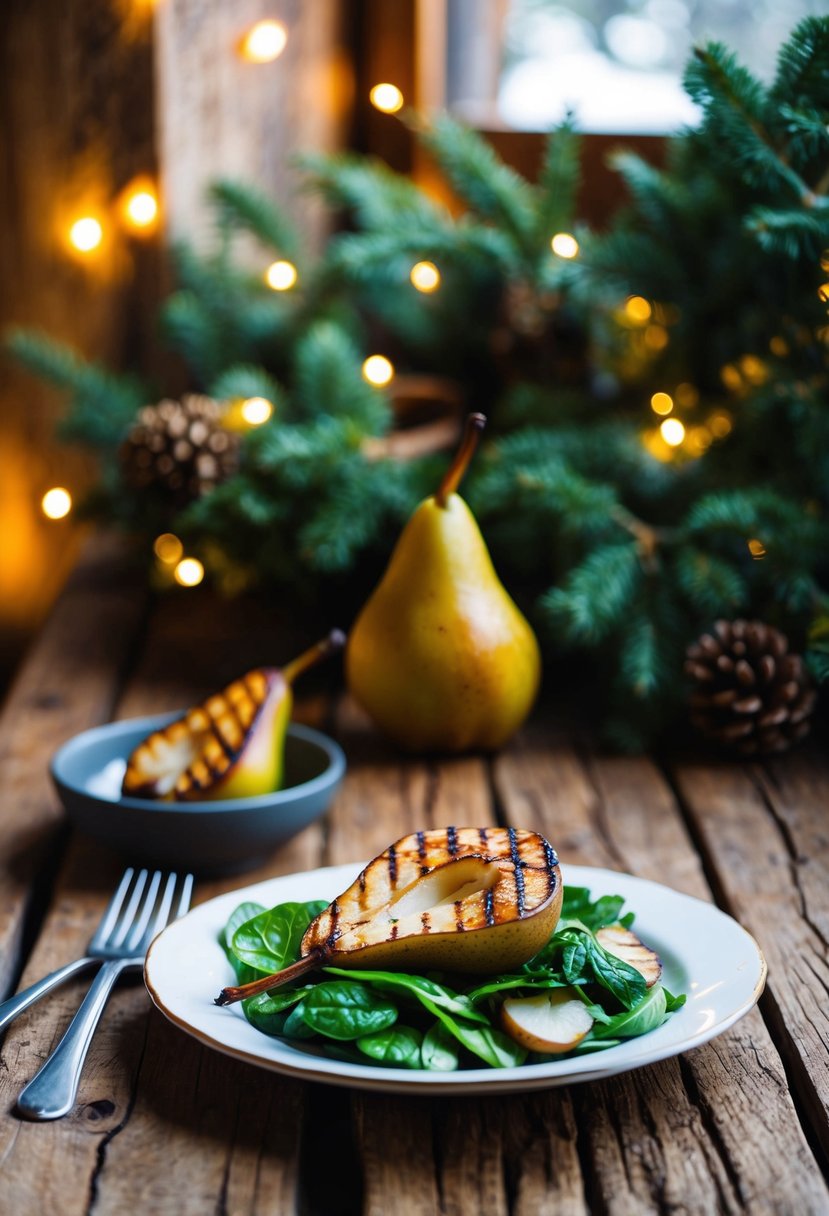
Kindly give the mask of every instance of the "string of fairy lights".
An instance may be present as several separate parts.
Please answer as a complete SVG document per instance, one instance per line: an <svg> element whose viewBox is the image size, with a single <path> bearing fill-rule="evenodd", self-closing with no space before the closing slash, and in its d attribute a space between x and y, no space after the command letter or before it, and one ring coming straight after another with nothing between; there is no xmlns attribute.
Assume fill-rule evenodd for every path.
<svg viewBox="0 0 829 1216"><path fill-rule="evenodd" d="M691 383L680 383L670 391L653 392L649 404L655 423L642 430L643 445L659 461L672 461L681 456L694 459L703 455L713 443L726 437L733 428L733 415L725 408L715 408L700 422L683 421L680 412L688 419L699 403L699 393ZM92 258L106 249L109 226L116 224L131 237L148 238L160 230L161 210L157 185L148 174L134 178L114 201L108 215L102 212L77 215L70 220L66 233L67 246L77 258ZM631 294L616 314L616 321L629 332L634 357L647 358L658 354L670 343L669 327L679 318L675 309ZM281 56L290 40L286 25L275 19L262 19L250 27L235 43L238 57L253 65L271 64ZM194 587L204 579L204 564L185 552L181 540L170 532L158 536L153 547L159 570L182 587ZM264 397L253 397L229 403L224 422L237 431L260 426L272 419L275 405ZM722 368L722 384L732 395L740 395L747 385L761 384L769 371L758 357L747 355L739 363ZM288 292L300 285L299 269L285 258L271 262L262 273L265 285L275 292ZM402 91L396 84L382 80L369 89L369 101L376 110L389 116L397 114L407 102ZM379 389L388 388L395 376L395 368L387 356L377 351L366 356L361 371L366 382ZM74 503L69 488L54 485L41 496L41 512L50 521L66 520ZM420 260L412 266L408 277L415 291L428 295L440 290L441 268L431 260ZM549 238L552 255L569 261L580 256L579 240L570 232L557 232ZM766 551L760 540L753 538L746 542L754 559L762 558Z"/></svg>

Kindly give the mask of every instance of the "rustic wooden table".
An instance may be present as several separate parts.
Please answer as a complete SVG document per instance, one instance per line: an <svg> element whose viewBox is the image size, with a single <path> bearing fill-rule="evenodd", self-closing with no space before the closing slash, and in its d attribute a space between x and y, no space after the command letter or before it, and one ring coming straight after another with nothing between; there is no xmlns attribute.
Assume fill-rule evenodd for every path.
<svg viewBox="0 0 829 1216"><path fill-rule="evenodd" d="M257 878L372 856L398 835L426 825L509 822L541 830L555 843L565 863L597 864L658 880L725 908L757 937L769 963L769 984L759 1008L718 1039L686 1055L602 1082L509 1097L432 1099L368 1094L291 1081L217 1055L170 1025L154 1010L139 980L118 986L94 1041L74 1111L55 1123L25 1123L13 1113L16 1095L58 1040L89 980L72 981L8 1028L1 1056L0 1212L28 1216L120 1215L133 1209L165 1214L237 1213L382 1216L694 1213L747 1212L797 1216L829 1212L826 1170L829 1157L829 883L829 764L816 744L780 763L745 766L605 757L552 723L533 725L496 761L469 758L436 764L400 760L376 741L345 703L333 706L321 695L302 704L303 716L337 732L349 755L349 776L332 812L245 877L197 885L197 902ZM197 590L152 604L119 567L117 550L104 545L82 563L25 663L5 708L0 735L0 985L3 995L82 953L120 870L122 860L66 830L46 773L49 757L61 741L106 719L181 706L250 664L274 658L274 628L264 612L240 623L238 607L217 607Z"/></svg>

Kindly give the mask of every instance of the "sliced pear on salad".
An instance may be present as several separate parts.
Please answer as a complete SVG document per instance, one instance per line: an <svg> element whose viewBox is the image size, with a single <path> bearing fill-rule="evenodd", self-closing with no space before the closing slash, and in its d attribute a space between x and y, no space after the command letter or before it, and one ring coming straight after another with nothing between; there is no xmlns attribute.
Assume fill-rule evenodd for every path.
<svg viewBox="0 0 829 1216"><path fill-rule="evenodd" d="M451 827L416 832L393 843L362 870L353 883L311 922L302 939L299 960L282 971L237 988L224 988L216 1003L227 1004L288 983L311 970L328 964L344 968L421 970L435 968L459 973L492 974L516 968L539 951L552 935L559 918L564 890L556 852L541 835L524 829Z"/></svg>
<svg viewBox="0 0 829 1216"><path fill-rule="evenodd" d="M502 1026L508 1035L522 1046L539 1053L560 1054L574 1049L586 1036L593 1027L594 1018L573 987L558 987L527 997L505 998L501 1011Z"/></svg>
<svg viewBox="0 0 829 1216"><path fill-rule="evenodd" d="M601 927L596 933L597 940L606 951L635 969L643 976L647 988L653 987L661 978L663 966L662 961L657 952L643 943L634 932L620 924Z"/></svg>

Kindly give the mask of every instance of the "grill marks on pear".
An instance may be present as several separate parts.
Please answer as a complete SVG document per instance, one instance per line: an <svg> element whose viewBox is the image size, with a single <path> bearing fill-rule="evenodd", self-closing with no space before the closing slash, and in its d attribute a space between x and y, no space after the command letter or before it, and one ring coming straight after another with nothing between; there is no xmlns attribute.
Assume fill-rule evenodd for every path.
<svg viewBox="0 0 829 1216"><path fill-rule="evenodd" d="M152 733L131 755L123 783L123 792L131 796L188 800L211 788L226 775L242 753L269 695L283 678L276 669L259 669L249 672L166 727Z"/></svg>
<svg viewBox="0 0 829 1216"><path fill-rule="evenodd" d="M561 882L557 856L549 843L536 833L518 829L448 828L416 832L392 844L360 873L354 884L314 921L303 938L302 953L322 952L329 958L351 956L351 965L359 966L358 954L389 942L512 927L560 900ZM450 962L457 970L466 970L462 949ZM552 929L541 926L539 948ZM530 942L523 957L535 953ZM476 970L478 960L471 960L470 970Z"/></svg>

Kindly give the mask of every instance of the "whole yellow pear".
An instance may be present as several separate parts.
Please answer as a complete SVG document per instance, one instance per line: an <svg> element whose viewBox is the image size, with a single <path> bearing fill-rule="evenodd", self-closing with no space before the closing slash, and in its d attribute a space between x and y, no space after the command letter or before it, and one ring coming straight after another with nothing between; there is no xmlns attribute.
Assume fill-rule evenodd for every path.
<svg viewBox="0 0 829 1216"><path fill-rule="evenodd" d="M406 750L454 752L499 748L522 723L535 701L540 679L540 651L533 631L500 582L473 513L455 491L473 453L485 419L476 413L469 418L464 441L438 492L418 506L398 540L384 576L357 618L349 637L346 653L346 676L351 693L383 732Z"/></svg>

